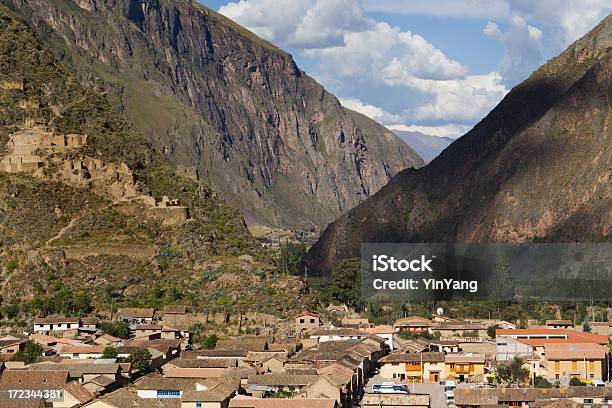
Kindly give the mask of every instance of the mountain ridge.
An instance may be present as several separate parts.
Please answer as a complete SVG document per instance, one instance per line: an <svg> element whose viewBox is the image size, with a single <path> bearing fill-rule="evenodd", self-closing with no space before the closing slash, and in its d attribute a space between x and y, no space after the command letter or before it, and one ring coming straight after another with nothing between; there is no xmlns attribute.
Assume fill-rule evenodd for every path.
<svg viewBox="0 0 612 408"><path fill-rule="evenodd" d="M291 56L217 13L192 1L81 0L76 3L65 0L1 0L24 16L44 40L73 68L82 81L88 81L104 91L110 103L130 120L154 148L188 175L205 179L229 203L242 211L250 222L293 228L312 226L320 228L379 189L397 172L407 167L419 167L424 163L414 151L383 126L341 106L337 99L298 68Z"/></svg>
<svg viewBox="0 0 612 408"><path fill-rule="evenodd" d="M544 64L522 83L513 88L499 104L469 132L445 149L437 158L421 169L402 171L375 195L330 224L309 253L308 260L311 270L325 273L342 259L359 256L359 242L522 242L532 240L560 242L609 240L611 219L610 168L610 88L612 36L612 16L608 16L589 33L571 45L558 56Z"/></svg>

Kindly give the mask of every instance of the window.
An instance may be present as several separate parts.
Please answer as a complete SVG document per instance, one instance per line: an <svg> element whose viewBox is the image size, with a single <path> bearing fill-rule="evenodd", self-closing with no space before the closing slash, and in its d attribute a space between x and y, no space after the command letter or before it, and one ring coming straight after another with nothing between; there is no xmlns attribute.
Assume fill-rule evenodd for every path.
<svg viewBox="0 0 612 408"><path fill-rule="evenodd" d="M590 373L589 376L590 378L594 378L594 373Z"/></svg>
<svg viewBox="0 0 612 408"><path fill-rule="evenodd" d="M558 380L560 379L560 374L558 373L555 374L555 379Z"/></svg>
<svg viewBox="0 0 612 408"><path fill-rule="evenodd" d="M157 390L157 397L160 398L179 398L180 396L180 391L178 390Z"/></svg>
<svg viewBox="0 0 612 408"><path fill-rule="evenodd" d="M200 402L196 402L196 408L202 408L202 403Z"/></svg>
<svg viewBox="0 0 612 408"><path fill-rule="evenodd" d="M310 321L310 323L315 323L315 319L311 318Z"/></svg>
<svg viewBox="0 0 612 408"><path fill-rule="evenodd" d="M305 324L305 319L301 318L300 320L299 318L299 323L303 324L304 322Z"/></svg>
<svg viewBox="0 0 612 408"><path fill-rule="evenodd" d="M585 398L584 400L584 404L592 404L594 400L591 398Z"/></svg>

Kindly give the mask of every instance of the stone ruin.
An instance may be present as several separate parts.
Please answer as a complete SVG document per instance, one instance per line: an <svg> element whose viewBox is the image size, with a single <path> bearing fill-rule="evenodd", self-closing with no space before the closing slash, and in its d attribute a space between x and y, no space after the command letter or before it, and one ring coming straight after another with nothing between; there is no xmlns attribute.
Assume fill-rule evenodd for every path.
<svg viewBox="0 0 612 408"><path fill-rule="evenodd" d="M113 163L83 155L77 159L51 157L55 154L67 153L87 145L87 135L71 134L63 135L54 133L41 126L32 127L27 126L10 135L7 145L7 152L0 160L0 171L11 173L26 172L38 177L55 179L74 185L101 190L108 194L116 202L140 201L148 207L148 213L152 216L162 219L163 225L170 225L189 220L189 212L188 207L180 206L177 200L164 196L158 203L155 198L142 192L130 168L124 163ZM46 160L60 165L61 170L50 175L44 172Z"/></svg>

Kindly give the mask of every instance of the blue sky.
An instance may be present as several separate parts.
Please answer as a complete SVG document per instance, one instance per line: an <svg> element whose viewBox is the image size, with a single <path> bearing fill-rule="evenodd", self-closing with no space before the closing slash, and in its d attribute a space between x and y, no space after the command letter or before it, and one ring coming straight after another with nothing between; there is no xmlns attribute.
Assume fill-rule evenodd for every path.
<svg viewBox="0 0 612 408"><path fill-rule="evenodd" d="M421 131L430 135L458 137L468 130L491 110L513 86L524 79L536 68L589 30L612 10L612 0L309 0L201 0L202 4L220 12L291 53L299 66L337 96L343 105L365 114L391 128Z"/></svg>

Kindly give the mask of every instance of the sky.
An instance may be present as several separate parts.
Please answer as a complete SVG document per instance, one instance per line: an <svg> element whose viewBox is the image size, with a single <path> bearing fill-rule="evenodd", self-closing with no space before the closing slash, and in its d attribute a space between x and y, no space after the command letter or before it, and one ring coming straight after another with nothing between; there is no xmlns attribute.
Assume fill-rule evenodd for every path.
<svg viewBox="0 0 612 408"><path fill-rule="evenodd" d="M299 67L305 71L338 97L345 107L356 110L393 129L419 131L429 135L457 137L465 133L494 107L512 87L528 77L537 67L560 52L592 28L612 11L612 0L201 0L202 4L216 10L292 54Z"/></svg>

